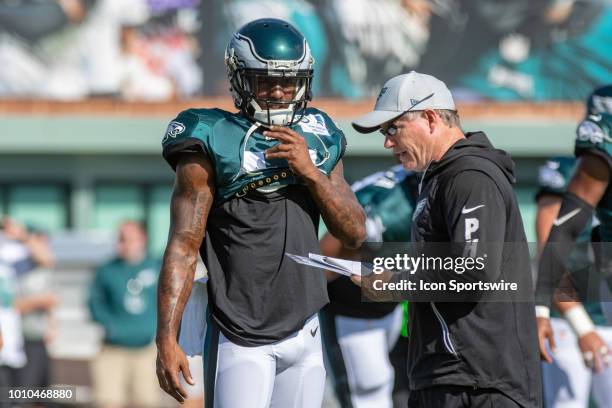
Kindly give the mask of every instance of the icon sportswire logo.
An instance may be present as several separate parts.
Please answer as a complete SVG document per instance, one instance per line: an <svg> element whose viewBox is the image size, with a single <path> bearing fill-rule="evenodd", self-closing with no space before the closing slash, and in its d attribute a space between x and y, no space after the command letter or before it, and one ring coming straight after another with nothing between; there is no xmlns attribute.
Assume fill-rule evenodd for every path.
<svg viewBox="0 0 612 408"><path fill-rule="evenodd" d="M467 208L464 206L461 211L461 214L467 214L472 212L480 208L485 206L483 203L482 205L474 206L476 207Z"/></svg>

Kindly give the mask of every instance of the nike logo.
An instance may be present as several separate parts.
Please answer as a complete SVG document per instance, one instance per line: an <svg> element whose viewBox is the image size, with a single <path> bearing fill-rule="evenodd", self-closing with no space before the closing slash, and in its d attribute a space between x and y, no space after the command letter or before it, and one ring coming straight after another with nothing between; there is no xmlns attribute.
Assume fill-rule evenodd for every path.
<svg viewBox="0 0 612 408"><path fill-rule="evenodd" d="M562 225L564 223L573 217L581 211L581 210L582 209L578 208L558 218L553 222L553 225L558 226Z"/></svg>
<svg viewBox="0 0 612 408"><path fill-rule="evenodd" d="M315 336L317 332L319 327L318 326L313 330L312 328L310 331L310 335L311 333L312 337L316 337Z"/></svg>
<svg viewBox="0 0 612 408"><path fill-rule="evenodd" d="M471 212L475 211L475 210L485 206L484 203L483 205L479 205L471 208L465 208L465 206L462 208L461 213L462 214L467 214Z"/></svg>

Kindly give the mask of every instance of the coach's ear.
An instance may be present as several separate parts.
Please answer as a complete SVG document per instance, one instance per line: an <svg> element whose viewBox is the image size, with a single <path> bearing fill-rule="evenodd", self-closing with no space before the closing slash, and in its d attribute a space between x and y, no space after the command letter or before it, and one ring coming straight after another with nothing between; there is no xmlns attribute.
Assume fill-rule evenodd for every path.
<svg viewBox="0 0 612 408"><path fill-rule="evenodd" d="M442 121L439 115L432 109L427 109L422 111L422 117L424 117L428 122L429 126L430 134L434 134L437 127Z"/></svg>

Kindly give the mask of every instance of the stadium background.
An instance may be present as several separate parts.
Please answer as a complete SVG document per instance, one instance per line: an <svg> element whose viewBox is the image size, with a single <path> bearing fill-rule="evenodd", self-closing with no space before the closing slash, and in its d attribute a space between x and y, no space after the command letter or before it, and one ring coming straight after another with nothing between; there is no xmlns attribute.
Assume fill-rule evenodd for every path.
<svg viewBox="0 0 612 408"><path fill-rule="evenodd" d="M114 234L120 221L132 218L144 221L150 234L150 249L160 256L169 230L168 205L174 175L161 157L160 142L168 122L185 107L219 107L232 110L223 64L223 49L232 31L251 19L272 15L290 20L307 35L315 57L314 105L328 112L346 133L348 145L344 171L349 182L394 164L379 135L361 136L352 131L349 120L371 108L377 91L388 77L413 69L433 74L447 82L457 99L464 130L485 130L495 146L511 153L517 165L517 192L529 240L535 241L533 194L537 183L537 168L551 155L571 155L576 123L583 115L583 99L595 86L612 82L612 8L605 1L547 0L534 5L532 1L442 0L319 0L303 1L131 0L128 7L122 0L28 1L0 1L0 213L49 233L58 260L53 283L62 300L56 313L59 324L58 338L49 346L55 362L53 381L83 386L83 401L87 400L87 361L95 354L101 333L90 320L84 301L93 266L112 255ZM33 14L27 20L16 20L13 13L46 3L58 6L65 17L51 22L52 15Z"/></svg>

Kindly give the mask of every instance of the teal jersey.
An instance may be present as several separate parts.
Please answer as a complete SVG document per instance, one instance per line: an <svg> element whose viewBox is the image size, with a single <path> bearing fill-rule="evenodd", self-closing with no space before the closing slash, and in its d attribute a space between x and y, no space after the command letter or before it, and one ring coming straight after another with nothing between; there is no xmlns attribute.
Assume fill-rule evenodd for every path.
<svg viewBox="0 0 612 408"><path fill-rule="evenodd" d="M142 262L135 264L129 264L122 260L116 259L98 268L90 290L89 306L93 319L105 328L105 343L127 347L142 347L151 343L155 336L157 314L156 310L157 283L161 263L156 259L147 257Z"/></svg>
<svg viewBox="0 0 612 408"><path fill-rule="evenodd" d="M366 218L367 242L409 242L411 221L417 194L419 178L415 173L406 171L400 164L386 171L377 173L353 184L352 188L358 201L365 210Z"/></svg>
<svg viewBox="0 0 612 408"><path fill-rule="evenodd" d="M600 114L590 115L578 125L575 147L575 156L579 157L585 154L592 154L602 158L607 164L612 173L612 114L601 113ZM596 207L596 215L600 222L600 233L602 242L612 242L612 190L609 185L604 195Z"/></svg>
<svg viewBox="0 0 612 408"><path fill-rule="evenodd" d="M576 165L576 161L575 157L569 156L560 156L549 159L544 165L540 166L538 174L538 189L536 195L536 201L543 195L554 195L561 196L566 192L569 181L573 174Z"/></svg>
<svg viewBox="0 0 612 408"><path fill-rule="evenodd" d="M279 143L276 139L267 138L263 134L266 128L255 124L243 116L218 109L189 109L182 112L170 123L162 140L163 154L166 160L175 168L177 154L186 151L201 152L211 160L215 173L215 205L245 194L252 190L269 191L291 184L301 184L300 180L293 175L284 159L265 159L264 152ZM322 173L329 174L343 155L346 143L344 134L324 112L314 108L307 108L302 119L291 128L305 138L312 161Z"/></svg>

